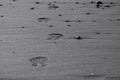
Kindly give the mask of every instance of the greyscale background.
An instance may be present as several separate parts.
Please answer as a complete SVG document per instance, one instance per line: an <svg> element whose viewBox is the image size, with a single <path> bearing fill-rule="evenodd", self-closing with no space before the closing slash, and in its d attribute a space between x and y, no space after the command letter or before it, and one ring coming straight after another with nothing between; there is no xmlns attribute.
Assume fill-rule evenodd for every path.
<svg viewBox="0 0 120 80"><path fill-rule="evenodd" d="M0 0L0 80L120 80L120 0Z"/></svg>

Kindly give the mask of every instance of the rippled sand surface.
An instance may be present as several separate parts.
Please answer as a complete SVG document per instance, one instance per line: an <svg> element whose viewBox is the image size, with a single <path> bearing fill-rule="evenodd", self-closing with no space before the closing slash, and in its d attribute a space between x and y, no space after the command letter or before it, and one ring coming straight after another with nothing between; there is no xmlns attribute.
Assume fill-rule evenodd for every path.
<svg viewBox="0 0 120 80"><path fill-rule="evenodd" d="M120 40L120 1L118 0L78 0L0 0L0 80L120 80L120 44L119 46ZM30 59L34 59L35 64L33 65ZM41 66L40 62L46 64L45 66Z"/></svg>

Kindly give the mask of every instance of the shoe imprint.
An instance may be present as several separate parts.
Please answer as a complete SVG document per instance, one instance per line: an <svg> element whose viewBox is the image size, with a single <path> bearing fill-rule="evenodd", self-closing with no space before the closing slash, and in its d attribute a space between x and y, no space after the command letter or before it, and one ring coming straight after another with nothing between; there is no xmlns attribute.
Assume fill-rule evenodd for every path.
<svg viewBox="0 0 120 80"><path fill-rule="evenodd" d="M61 38L62 36L63 38L63 34L57 33L52 33L47 35L50 37L46 39L49 40L57 40Z"/></svg>
<svg viewBox="0 0 120 80"><path fill-rule="evenodd" d="M44 22L47 23L49 21L47 20L51 20L49 19L51 18L41 17L37 19L39 23L40 22Z"/></svg>
<svg viewBox="0 0 120 80"><path fill-rule="evenodd" d="M37 66L43 67L47 66L47 64L48 58L43 56L36 56L38 57L34 57L30 59L29 58L30 63L33 63L31 65L35 67L39 67Z"/></svg>

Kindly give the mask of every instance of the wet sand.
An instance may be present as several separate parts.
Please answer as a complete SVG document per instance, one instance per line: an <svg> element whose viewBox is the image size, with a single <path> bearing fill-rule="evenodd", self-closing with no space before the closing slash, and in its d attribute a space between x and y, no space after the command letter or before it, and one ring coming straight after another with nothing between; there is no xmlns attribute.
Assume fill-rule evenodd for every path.
<svg viewBox="0 0 120 80"><path fill-rule="evenodd" d="M83 0L55 0L57 1L49 0L40 0L36 1L32 0L1 0L0 3L0 80L120 80L120 44L119 46L120 40L120 9L119 11L120 5L120 0L101 0L97 1ZM30 59L39 56L48 58L48 61L44 62L48 65L41 68L39 61L38 64L40 65L32 66L30 60Z"/></svg>

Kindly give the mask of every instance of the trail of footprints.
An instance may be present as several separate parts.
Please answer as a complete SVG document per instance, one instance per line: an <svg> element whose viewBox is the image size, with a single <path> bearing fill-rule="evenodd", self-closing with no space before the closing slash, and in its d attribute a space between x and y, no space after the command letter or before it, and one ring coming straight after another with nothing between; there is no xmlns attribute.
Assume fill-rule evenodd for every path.
<svg viewBox="0 0 120 80"><path fill-rule="evenodd" d="M43 17L38 17L40 16L38 15L35 20L37 20L34 22L38 22L40 24L48 25L48 27L45 26L45 29L59 28L58 26L50 23L50 22L54 22L55 21L57 23L67 24L68 25L63 27L67 28L66 27L69 29L70 28L74 28L71 23L73 23L78 24L76 23L83 24L88 24L86 23L91 22L91 24L97 23L97 20L91 20L83 19L81 18L82 14L84 16L89 16L100 15L96 12L97 13L92 12L94 13L88 11L88 12L86 11L82 13L83 12L79 13L78 13L77 18L72 17L71 19L66 19L65 16L67 16L65 12L65 14L61 12L60 11L61 7L66 5L70 6L68 5L74 5L69 7L73 7L71 9L71 11L73 11L86 8L95 10L93 9L97 10L101 10L99 11L103 10L103 12L107 10L108 9L114 8L115 7L119 7L120 5L120 3L114 2L107 2L107 0L103 1L93 1L83 2L85 1L81 2L75 1L71 2L73 1L68 2L60 1L48 1L50 2L35 1L34 0L30 2L29 1L25 3L32 4L35 6L32 6L28 9L26 10L29 10L30 14L34 11L35 13L35 11L39 11L39 7L42 7L44 5L46 10L49 11L53 12L53 15L56 17L57 15L57 18L53 19L53 18L47 16L46 18L44 14ZM48 60L49 61L48 57L44 56L35 56L37 57L33 57L29 59L29 63L30 62L32 67L43 67L43 68L47 66L50 66L48 65L47 64ZM50 33L44 38L49 41L53 41L60 42L58 41L64 38L62 37L66 37L66 35L58 32L59 33L54 32L52 33ZM85 75L80 77L88 79L86 78L88 78L92 79L90 78L101 78L106 77L106 79L107 80L120 80L120 79L119 75L118 77L107 77L105 76L107 75L97 74L88 74L90 75ZM10 15L5 15L1 13L0 14L0 29L2 25L6 25L7 23L7 17L8 19ZM72 39L76 40L93 39L97 39L95 38L87 37L83 37L80 35L76 36L71 36L67 37L66 41L68 38L69 40ZM13 5L19 3L20 0L10 0L11 5L15 7L11 7L14 9L18 9L16 8L18 7ZM111 22L115 23L113 22L118 22L120 21L120 17L119 17L115 19L109 19L107 20ZM0 11L2 8L6 8L6 5L8 4L2 4L0 1ZM25 28L23 24L21 27L17 26L15 27L26 29L26 26ZM101 32L97 32L96 30L95 34L99 35L102 34ZM74 15L76 15L77 13L76 14L72 14L68 12L67 15L71 14L71 16ZM58 14L54 13L54 12L58 11L60 12ZM63 18L62 20L58 18ZM28 8L27 5L26 7ZM14 15L13 13L12 15ZM41 14L39 15L41 16ZM80 15L80 19L79 17ZM29 28L28 26L27 28ZM83 32L82 34L84 34ZM0 41L2 41L1 39ZM104 32L103 33L104 35Z"/></svg>

